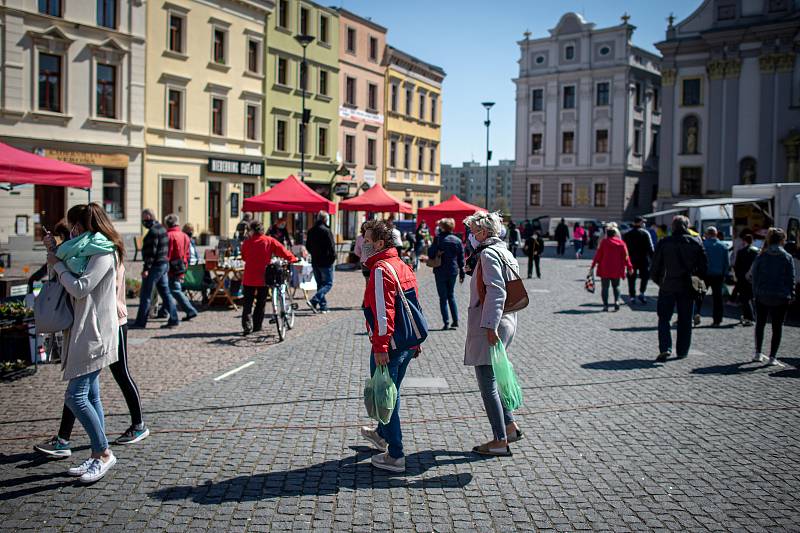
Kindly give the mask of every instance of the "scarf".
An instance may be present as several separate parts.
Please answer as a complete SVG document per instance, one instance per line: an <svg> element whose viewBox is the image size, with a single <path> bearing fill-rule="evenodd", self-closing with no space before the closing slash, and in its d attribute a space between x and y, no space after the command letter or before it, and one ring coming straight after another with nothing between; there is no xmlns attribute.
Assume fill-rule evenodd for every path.
<svg viewBox="0 0 800 533"><path fill-rule="evenodd" d="M465 271L468 275L472 276L482 251L492 245L503 242L502 238L496 237L490 237L481 243L481 244L466 260L466 266Z"/></svg>
<svg viewBox="0 0 800 533"><path fill-rule="evenodd" d="M91 256L116 252L116 247L106 236L101 233L84 232L83 234L62 243L58 248L56 252L56 256L63 261L66 267L73 273L80 276L86 269Z"/></svg>

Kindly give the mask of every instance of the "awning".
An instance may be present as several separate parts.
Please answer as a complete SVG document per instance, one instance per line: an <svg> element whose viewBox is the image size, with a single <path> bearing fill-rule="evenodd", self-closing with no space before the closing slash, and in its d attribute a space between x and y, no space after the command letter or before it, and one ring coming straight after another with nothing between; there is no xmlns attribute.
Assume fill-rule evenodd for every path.
<svg viewBox="0 0 800 533"><path fill-rule="evenodd" d="M245 199L241 210L249 212L314 212L323 211L333 215L336 211L335 204L314 191L293 175L291 175L267 191L256 196Z"/></svg>
<svg viewBox="0 0 800 533"><path fill-rule="evenodd" d="M452 195L449 199L437 205L418 210L418 219L425 221L428 226L432 228L439 219L446 218L453 218L455 221L455 232L461 232L464 230L463 219L473 214L478 211L485 212L484 208L467 203L460 199L456 195Z"/></svg>
<svg viewBox="0 0 800 533"><path fill-rule="evenodd" d="M340 210L347 211L362 211L372 213L413 213L413 208L410 204L401 201L393 197L383 188L381 184L376 184L359 196L339 202L339 206Z"/></svg>
<svg viewBox="0 0 800 533"><path fill-rule="evenodd" d="M642 215L643 218L652 218L686 211L689 208L673 208L670 209L654 212Z"/></svg>
<svg viewBox="0 0 800 533"><path fill-rule="evenodd" d="M770 200L772 197L766 197L736 198L730 197L728 198L718 198L696 199L685 200L675 204L675 207L690 208L694 208L714 206L730 204L734 205L739 204L744 204Z"/></svg>
<svg viewBox="0 0 800 533"><path fill-rule="evenodd" d="M92 184L92 176L89 168L44 157L0 143L0 182L6 182L13 185L26 184L72 187L86 189L90 189Z"/></svg>

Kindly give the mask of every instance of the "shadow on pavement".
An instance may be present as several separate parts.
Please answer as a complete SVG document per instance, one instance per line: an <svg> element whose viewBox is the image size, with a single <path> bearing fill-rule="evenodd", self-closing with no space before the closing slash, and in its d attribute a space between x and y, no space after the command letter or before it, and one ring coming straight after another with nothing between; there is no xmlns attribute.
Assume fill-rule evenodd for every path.
<svg viewBox="0 0 800 533"><path fill-rule="evenodd" d="M655 362L655 359L642 359L634 358L632 359L599 361L588 363L581 365L582 368L593 370L620 371L653 368L661 368L661 364Z"/></svg>
<svg viewBox="0 0 800 533"><path fill-rule="evenodd" d="M763 369L767 366L763 364L754 363L750 361L741 362L725 365L718 365L692 369L691 374L700 374L704 375L711 374L728 375L745 374Z"/></svg>
<svg viewBox="0 0 800 533"><path fill-rule="evenodd" d="M790 366L778 371L770 374L771 377L788 378L800 378L800 358L778 358L783 363Z"/></svg>
<svg viewBox="0 0 800 533"><path fill-rule="evenodd" d="M562 310L553 312L553 314L574 315L594 314L603 312L602 309L593 310L581 309L566 309Z"/></svg>
<svg viewBox="0 0 800 533"><path fill-rule="evenodd" d="M473 476L469 473L451 474L422 479L407 480L405 476L416 476L436 467L469 463L489 459L468 452L440 450L419 452L406 456L406 474L396 475L376 469L365 459L377 452L363 447L353 447L357 454L342 459L323 462L307 467L286 471L270 472L248 476L240 476L215 483L211 482L198 486L184 485L164 488L148 494L151 498L166 501L190 500L201 505L213 505L228 501L255 501L295 496L310 496L338 494L341 489L356 490L360 487L381 488L430 489L463 488L472 481Z"/></svg>
<svg viewBox="0 0 800 533"><path fill-rule="evenodd" d="M65 473L56 473L52 474L47 474L31 475L18 478L0 480L0 501L7 501L35 494L60 488L69 485L75 484L76 478L70 477ZM31 483L34 483L53 480L53 482L44 484L37 485L10 491L4 489L11 488Z"/></svg>
<svg viewBox="0 0 800 533"><path fill-rule="evenodd" d="M610 328L610 331L625 332L644 332L657 331L658 329L657 325L652 326L636 326L617 328Z"/></svg>

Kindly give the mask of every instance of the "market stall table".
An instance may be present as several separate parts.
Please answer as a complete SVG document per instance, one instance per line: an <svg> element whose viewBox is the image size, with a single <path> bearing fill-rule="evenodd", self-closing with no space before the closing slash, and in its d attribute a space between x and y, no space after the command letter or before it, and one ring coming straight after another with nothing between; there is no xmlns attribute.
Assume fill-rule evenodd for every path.
<svg viewBox="0 0 800 533"><path fill-rule="evenodd" d="M235 310L238 310L234 297L230 289L233 281L241 281L243 276L244 268L243 263L242 266L238 265L218 266L210 270L214 275L216 286L214 290L208 298L208 306L210 306L217 300L222 300ZM226 281L228 281L228 285L226 287Z"/></svg>

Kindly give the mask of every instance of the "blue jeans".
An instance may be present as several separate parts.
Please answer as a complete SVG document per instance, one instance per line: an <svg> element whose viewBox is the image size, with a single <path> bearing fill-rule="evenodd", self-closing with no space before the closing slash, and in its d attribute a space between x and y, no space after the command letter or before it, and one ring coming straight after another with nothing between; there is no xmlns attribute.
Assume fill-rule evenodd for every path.
<svg viewBox="0 0 800 533"><path fill-rule="evenodd" d="M171 293L177 304L186 314L188 318L192 318L198 314L198 313L185 293L183 292L181 280L176 277L170 277L168 280L168 285ZM170 322L178 322L177 309L174 316L170 315Z"/></svg>
<svg viewBox="0 0 800 533"><path fill-rule="evenodd" d="M450 276L435 274L436 287L439 298L440 310L444 324L449 324L448 306L453 318L453 323L458 323L458 313L457 306L454 294L454 290L456 281L456 276Z"/></svg>
<svg viewBox="0 0 800 533"><path fill-rule="evenodd" d="M396 458L403 457L402 433L399 416L400 402L400 388L408 365L416 352L413 350L403 350L399 351L389 352L390 360L388 364L388 368L390 376L397 389L397 397L394 409L388 424L378 423L377 433L388 442L388 452L391 457ZM370 375L374 374L376 367L374 355L370 352Z"/></svg>
<svg viewBox="0 0 800 533"><path fill-rule="evenodd" d="M319 305L321 310L327 310L327 305L326 294L330 291L333 285L334 270L333 266L329 267L323 267L313 266L313 273L318 289L315 295L310 299L311 303Z"/></svg>
<svg viewBox="0 0 800 533"><path fill-rule="evenodd" d="M170 293L167 277L169 265L166 261L155 263L151 266L147 276L143 281L140 292L140 303L135 324L137 326L142 327L146 326L152 298L153 287L155 287L167 308L170 322L178 322L176 306L175 302Z"/></svg>
<svg viewBox="0 0 800 533"><path fill-rule="evenodd" d="M90 439L92 452L100 453L108 449L108 442L105 434L103 410L100 397L99 375L101 370L97 371L74 378L69 381L65 395L65 403L80 422Z"/></svg>
<svg viewBox="0 0 800 533"><path fill-rule="evenodd" d="M659 292L657 306L659 353L672 353L671 320L674 310L677 306L677 329L676 352L678 356L687 356L690 348L692 332L692 318L694 307L694 296L687 292L681 293L669 293Z"/></svg>
<svg viewBox="0 0 800 533"><path fill-rule="evenodd" d="M507 440L507 435L506 427L515 421L513 413L504 406L501 401L492 365L479 365L475 367L475 372L485 409L491 425L495 440Z"/></svg>

